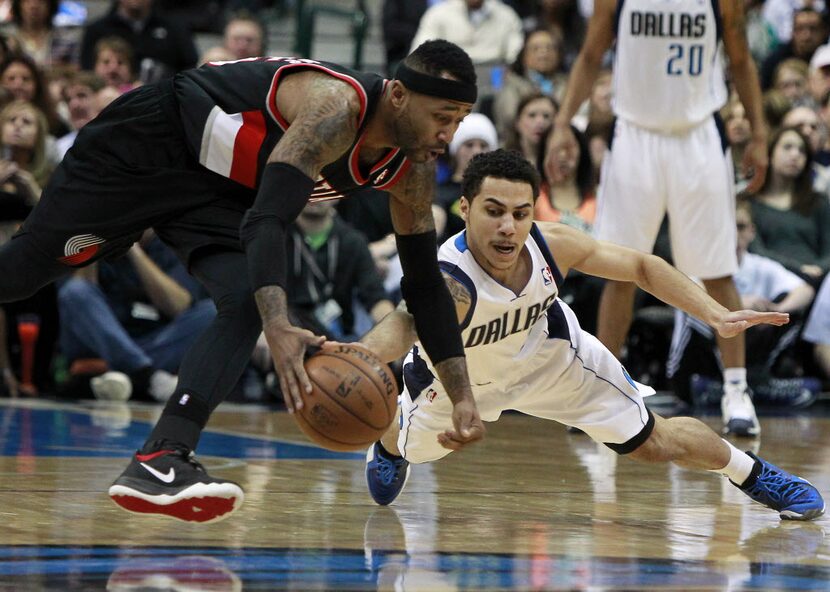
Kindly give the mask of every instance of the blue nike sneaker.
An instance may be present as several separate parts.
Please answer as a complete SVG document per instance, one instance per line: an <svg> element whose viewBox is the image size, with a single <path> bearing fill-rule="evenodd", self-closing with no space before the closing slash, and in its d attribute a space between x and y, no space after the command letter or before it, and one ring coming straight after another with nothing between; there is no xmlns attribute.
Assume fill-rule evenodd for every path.
<svg viewBox="0 0 830 592"><path fill-rule="evenodd" d="M757 461L749 480L753 483L739 488L755 501L779 512L781 519L798 520L811 520L819 517L824 514L825 506L823 498L816 488L806 480L793 475L758 457L751 452L746 453Z"/></svg>
<svg viewBox="0 0 830 592"><path fill-rule="evenodd" d="M410 463L402 457L392 455L382 448L378 441L367 450L366 478L369 491L374 501L380 505L387 505L396 499L403 489L408 479L410 471Z"/></svg>

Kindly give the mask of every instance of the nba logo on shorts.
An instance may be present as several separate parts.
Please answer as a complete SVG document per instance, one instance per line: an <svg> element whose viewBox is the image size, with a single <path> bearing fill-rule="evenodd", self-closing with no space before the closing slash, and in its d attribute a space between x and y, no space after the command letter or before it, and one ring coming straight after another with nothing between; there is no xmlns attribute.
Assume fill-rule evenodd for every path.
<svg viewBox="0 0 830 592"><path fill-rule="evenodd" d="M549 286L553 283L553 279L552 272L550 266L547 266L541 270L542 275L545 286Z"/></svg>
<svg viewBox="0 0 830 592"><path fill-rule="evenodd" d="M437 396L438 395L437 391L433 389L429 389L426 394L426 398L428 402L432 403Z"/></svg>

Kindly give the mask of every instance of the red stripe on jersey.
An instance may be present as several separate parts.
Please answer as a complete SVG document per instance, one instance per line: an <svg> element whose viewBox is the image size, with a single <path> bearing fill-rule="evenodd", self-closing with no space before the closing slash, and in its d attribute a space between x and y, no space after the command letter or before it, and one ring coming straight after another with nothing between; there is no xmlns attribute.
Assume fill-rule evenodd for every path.
<svg viewBox="0 0 830 592"><path fill-rule="evenodd" d="M368 100L365 90L357 80L349 76L330 69L320 64L300 63L295 64L288 64L281 67L274 74L268 94L266 106L271 116L284 131L288 128L290 124L282 115L277 107L276 101L276 97L279 79L286 70L294 68L312 69L322 71L334 77L347 82L356 90L360 103L360 112L358 118L358 129L362 124L366 113Z"/></svg>
<svg viewBox="0 0 830 592"><path fill-rule="evenodd" d="M243 123L234 140L233 155L229 178L241 184L251 188L255 188L258 168L258 160L259 152L266 135L265 119L260 110L253 110L241 113Z"/></svg>
<svg viewBox="0 0 830 592"><path fill-rule="evenodd" d="M99 251L100 245L98 244L94 244L81 248L78 253L58 258L60 262L70 266L78 266L90 260Z"/></svg>
<svg viewBox="0 0 830 592"><path fill-rule="evenodd" d="M376 186L376 189L382 190L386 190L396 184L403 176L409 169L411 165L411 161L406 157L396 172L385 184Z"/></svg>

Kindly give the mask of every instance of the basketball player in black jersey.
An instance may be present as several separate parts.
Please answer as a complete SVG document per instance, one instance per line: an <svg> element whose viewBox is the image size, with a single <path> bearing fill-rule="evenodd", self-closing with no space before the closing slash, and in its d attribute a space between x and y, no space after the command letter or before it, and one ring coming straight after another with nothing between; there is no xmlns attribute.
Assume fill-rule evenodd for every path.
<svg viewBox="0 0 830 592"><path fill-rule="evenodd" d="M422 44L403 63L392 80L309 59L259 58L209 64L124 95L83 128L19 234L0 250L0 302L19 300L77 267L125 252L145 228L153 227L209 291L219 311L215 321L186 355L179 371L179 384L149 438L108 492L126 510L167 515L187 521L210 522L229 516L243 501L242 489L235 483L210 477L191 454L210 415L240 377L261 329L267 338L289 411L299 409L311 387L302 362L307 347L322 345L323 339L288 322L285 291L285 229L310 199L338 199L367 184L388 191L404 276L401 286L423 342L454 402L454 437L459 442L475 441L485 433L471 391L453 303L437 267L435 232L431 212L435 175L433 161L446 149L458 125L476 100L476 74L465 51L440 39Z"/></svg>

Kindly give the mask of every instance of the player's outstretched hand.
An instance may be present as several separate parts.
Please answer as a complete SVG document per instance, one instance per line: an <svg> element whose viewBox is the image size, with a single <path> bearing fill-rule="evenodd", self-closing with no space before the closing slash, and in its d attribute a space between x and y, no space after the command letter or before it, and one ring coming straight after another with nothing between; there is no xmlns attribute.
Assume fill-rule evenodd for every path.
<svg viewBox="0 0 830 592"><path fill-rule="evenodd" d="M448 430L438 436L438 442L445 448L456 451L483 438L485 433L485 429L478 412L475 401L472 397L466 397L454 405L452 414L454 430Z"/></svg>
<svg viewBox="0 0 830 592"><path fill-rule="evenodd" d="M571 159L562 157L578 151L578 143L569 125L554 125L548 144L546 152L547 156L544 165L544 170L551 177L554 182L562 182L568 177L571 171L566 169L566 163L571 162Z"/></svg>
<svg viewBox="0 0 830 592"><path fill-rule="evenodd" d="M310 331L287 324L276 327L267 327L264 332L270 348L287 409L291 413L303 407L303 393L311 393L312 387L304 366L304 356L308 347L319 347L325 342L325 337L315 335Z"/></svg>
<svg viewBox="0 0 830 592"><path fill-rule="evenodd" d="M741 164L742 174L750 179L745 191L753 194L758 192L764 184L768 167L768 151L767 141L762 138L752 138L745 149L743 159Z"/></svg>
<svg viewBox="0 0 830 592"><path fill-rule="evenodd" d="M761 312L750 310L742 310L725 313L720 320L712 325L721 336L727 338L735 336L753 326L761 324L766 324L780 326L789 323L789 314L776 312Z"/></svg>

